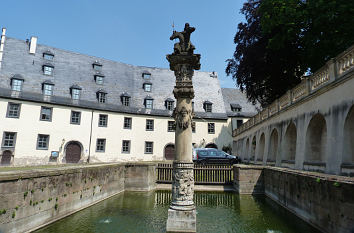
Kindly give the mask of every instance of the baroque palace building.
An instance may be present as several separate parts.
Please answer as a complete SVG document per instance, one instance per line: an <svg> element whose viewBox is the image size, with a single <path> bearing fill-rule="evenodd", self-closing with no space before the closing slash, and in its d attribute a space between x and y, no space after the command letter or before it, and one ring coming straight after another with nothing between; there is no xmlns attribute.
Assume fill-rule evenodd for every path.
<svg viewBox="0 0 354 233"><path fill-rule="evenodd" d="M0 133L1 145L0 156L2 165L28 165L54 163L141 161L172 159L174 154L174 121L172 114L176 102L172 93L175 83L174 73L168 69L139 66L135 66L55 48L37 43L37 37L32 37L27 41L6 37L6 29L2 29L0 56ZM195 127L193 129L193 147L203 147L232 148L232 131L257 112L255 106L251 105L239 90L230 88L221 88L216 72L195 72L193 79L195 94L193 102Z"/></svg>

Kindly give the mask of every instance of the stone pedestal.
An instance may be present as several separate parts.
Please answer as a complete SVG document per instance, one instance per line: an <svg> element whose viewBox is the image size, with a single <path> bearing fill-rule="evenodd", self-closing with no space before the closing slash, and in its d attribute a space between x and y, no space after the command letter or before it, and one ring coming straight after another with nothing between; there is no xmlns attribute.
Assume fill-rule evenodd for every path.
<svg viewBox="0 0 354 233"><path fill-rule="evenodd" d="M170 68L174 73L176 77L176 85L174 88L173 93L177 101L173 114L176 123L175 142L175 158L173 163L172 202L168 211L168 217L166 229L167 232L196 232L196 212L193 200L194 190L194 181L193 170L194 166L192 160L192 119L194 115L192 105L192 100L194 97L194 92L192 82L194 71L200 69L200 54L193 54L194 46L189 42L190 35L195 29L186 24L183 32L178 32L174 31L170 39L178 38L180 42L175 44L174 49L174 53L166 56L170 64Z"/></svg>
<svg viewBox="0 0 354 233"><path fill-rule="evenodd" d="M166 232L196 232L196 210L192 210L186 211L175 210L170 208L168 211L168 215L167 226Z"/></svg>

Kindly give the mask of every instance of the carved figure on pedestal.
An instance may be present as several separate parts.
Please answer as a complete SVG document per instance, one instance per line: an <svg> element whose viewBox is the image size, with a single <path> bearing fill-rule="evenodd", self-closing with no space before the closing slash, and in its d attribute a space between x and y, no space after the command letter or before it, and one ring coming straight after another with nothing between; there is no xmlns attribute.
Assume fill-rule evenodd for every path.
<svg viewBox="0 0 354 233"><path fill-rule="evenodd" d="M192 201L193 199L193 185L194 181L193 174L193 170L178 170L177 172L173 173L173 186L174 191L172 192L174 196L173 200L182 201Z"/></svg>
<svg viewBox="0 0 354 233"><path fill-rule="evenodd" d="M186 23L184 29L185 30L181 32L173 31L173 33L169 40L172 40L178 38L179 40L179 42L174 44L174 54L193 54L193 52L195 48L190 41L190 34L195 31L195 28L189 26L189 23Z"/></svg>

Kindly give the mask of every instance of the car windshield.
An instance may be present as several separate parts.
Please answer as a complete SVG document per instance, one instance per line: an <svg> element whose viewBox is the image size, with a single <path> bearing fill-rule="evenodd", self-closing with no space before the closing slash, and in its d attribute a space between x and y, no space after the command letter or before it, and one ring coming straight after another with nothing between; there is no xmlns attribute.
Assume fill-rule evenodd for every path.
<svg viewBox="0 0 354 233"><path fill-rule="evenodd" d="M227 156L227 153L226 153L222 151L218 151L218 156Z"/></svg>
<svg viewBox="0 0 354 233"><path fill-rule="evenodd" d="M217 151L209 151L209 156L217 156Z"/></svg>

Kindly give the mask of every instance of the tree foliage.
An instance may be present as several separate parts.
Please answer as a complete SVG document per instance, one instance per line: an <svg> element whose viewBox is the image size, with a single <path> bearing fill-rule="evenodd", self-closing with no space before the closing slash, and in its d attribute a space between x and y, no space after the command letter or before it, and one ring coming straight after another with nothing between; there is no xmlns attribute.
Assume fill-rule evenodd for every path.
<svg viewBox="0 0 354 233"><path fill-rule="evenodd" d="M254 102L259 101L262 106L266 106L282 95L289 89L298 84L306 71L314 72L327 62L331 58L336 56L354 43L354 1L339 0L249 0L243 6L241 13L245 15L246 21L239 24L234 39L236 47L233 58L227 60L226 74L231 75L241 90L245 91L250 101Z"/></svg>

